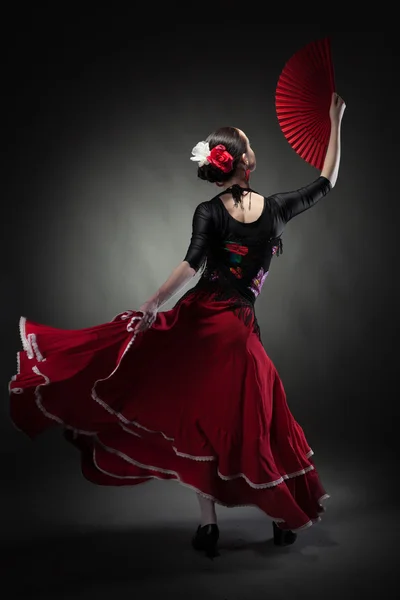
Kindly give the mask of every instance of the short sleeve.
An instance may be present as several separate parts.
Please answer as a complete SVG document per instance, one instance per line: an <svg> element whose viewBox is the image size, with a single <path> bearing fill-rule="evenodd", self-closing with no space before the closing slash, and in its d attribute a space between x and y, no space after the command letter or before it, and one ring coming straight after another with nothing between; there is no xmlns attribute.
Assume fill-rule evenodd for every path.
<svg viewBox="0 0 400 600"><path fill-rule="evenodd" d="M192 225L192 234L190 244L184 259L195 271L198 271L202 265L205 259L208 246L210 242L213 225L212 216L209 204L210 203L204 202L197 206L193 216Z"/></svg>
<svg viewBox="0 0 400 600"><path fill-rule="evenodd" d="M275 194L271 197L275 202L281 226L287 224L291 219L312 207L329 192L332 188L331 182L326 178L321 176L313 182L295 191Z"/></svg>

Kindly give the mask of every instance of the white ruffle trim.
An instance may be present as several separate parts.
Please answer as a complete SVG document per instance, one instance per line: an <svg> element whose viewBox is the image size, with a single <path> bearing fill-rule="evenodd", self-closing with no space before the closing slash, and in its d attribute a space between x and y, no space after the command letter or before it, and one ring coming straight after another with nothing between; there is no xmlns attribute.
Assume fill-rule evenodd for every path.
<svg viewBox="0 0 400 600"><path fill-rule="evenodd" d="M93 462L96 468L105 475L118 479L141 479L153 479L164 480L164 478L158 476L157 473L162 473L172 475L178 483L194 491L204 497L220 505L227 507L243 507L248 506L255 507L272 519L276 522L285 522L285 519L269 515L257 505L251 504L228 504L224 503L217 498L211 495L205 493L196 487L186 483L181 480L179 474L175 471L147 465L135 460L123 453L113 448L108 447L96 438L96 441L107 451L118 456L127 462L138 467L155 471L155 475L142 475L138 476L134 475L128 476L116 475L101 468L97 462L96 453L96 447L93 448ZM322 518L318 517L309 521L302 526L291 531L301 531L310 527L313 523L320 522ZM331 497L327 494L325 494L318 500L318 504L323 508L320 503Z"/></svg>
<svg viewBox="0 0 400 600"><path fill-rule="evenodd" d="M121 421L120 425L123 430L135 436L142 437L138 434L127 428L126 425L131 425L150 433L161 434L167 441L174 443L174 438L169 437L161 431L153 431L135 421L130 421L122 414L114 410L98 396L95 389L98 383L111 378L119 367L123 358L134 342L137 335L132 326L133 321L140 320L140 317L131 317L133 311L127 311L114 317L113 321L118 319L125 320L130 318L127 330L133 333L118 363L112 372L105 378L97 380L94 384L92 390L92 398L111 414L115 416ZM181 483L178 472L166 471L160 468L144 465L137 463L131 458L117 450L105 446L98 437L99 432L82 430L73 427L67 424L60 418L46 410L43 404L40 388L51 383L50 379L40 371L37 366L33 366L32 370L44 379L44 383L38 385L35 390L35 402L40 411L48 418L55 421L66 429L73 431L75 436L80 435L96 436L96 441L108 451L116 454L125 460L143 468L171 474ZM263 489L276 486L288 479L303 475L315 468L311 465L292 474L285 474L274 481L265 483L253 483L243 472L232 475L225 475L217 471L220 478L224 480L232 480L242 477L249 486L255 489ZM29 358L36 358L39 363L46 360L41 353L37 343L35 334L26 335L26 317L20 317L19 328L22 345ZM172 446L175 453L179 456L197 461L211 461L216 460L216 456L196 456L180 452L176 447ZM24 393L20 388L14 388L13 393ZM315 453L310 449L306 455L307 459ZM19 375L19 353L17 357ZM97 467L94 453L93 460ZM155 475L148 478L157 478ZM137 477L142 479L147 477ZM326 495L323 499L330 496ZM12 380L16 379L15 375Z"/></svg>

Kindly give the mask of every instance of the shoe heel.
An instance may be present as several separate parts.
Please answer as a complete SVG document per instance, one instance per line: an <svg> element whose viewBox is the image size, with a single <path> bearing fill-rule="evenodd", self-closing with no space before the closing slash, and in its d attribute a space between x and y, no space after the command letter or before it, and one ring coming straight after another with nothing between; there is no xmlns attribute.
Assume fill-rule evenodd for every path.
<svg viewBox="0 0 400 600"><path fill-rule="evenodd" d="M280 529L275 522L272 523L273 527L273 536L274 544L280 546L278 545L282 545L283 537L284 533L283 530Z"/></svg>
<svg viewBox="0 0 400 600"><path fill-rule="evenodd" d="M206 556L211 559L219 556L219 554L217 546L219 538L219 530L216 524L202 526L204 527L199 526L195 535L192 540L192 545L194 549L198 551L205 552Z"/></svg>
<svg viewBox="0 0 400 600"><path fill-rule="evenodd" d="M279 528L275 522L273 522L273 532L274 544L277 546L287 546L293 544L297 538L297 534L290 530L283 530Z"/></svg>

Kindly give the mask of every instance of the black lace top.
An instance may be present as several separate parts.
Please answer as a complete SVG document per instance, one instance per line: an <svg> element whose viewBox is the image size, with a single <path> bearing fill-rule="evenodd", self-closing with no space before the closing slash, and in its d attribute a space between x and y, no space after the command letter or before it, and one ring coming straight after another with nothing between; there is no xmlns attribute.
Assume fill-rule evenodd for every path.
<svg viewBox="0 0 400 600"><path fill-rule="evenodd" d="M285 225L293 218L313 206L331 190L332 186L327 178L321 176L312 183L295 191L275 194L264 198L264 209L260 217L252 223L242 223L232 217L225 207L221 199L221 195L232 190L226 190L210 200L198 205L193 216L193 228L191 241L185 259L195 271L205 267L196 288L215 286L224 289L227 294L239 295L253 304L259 294L268 274L272 257L282 251L282 242L281 238Z"/></svg>

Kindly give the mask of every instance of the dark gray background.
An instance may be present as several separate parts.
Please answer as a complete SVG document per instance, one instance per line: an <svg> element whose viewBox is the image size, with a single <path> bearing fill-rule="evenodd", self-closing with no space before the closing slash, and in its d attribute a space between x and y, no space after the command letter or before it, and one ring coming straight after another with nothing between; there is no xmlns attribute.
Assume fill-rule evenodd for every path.
<svg viewBox="0 0 400 600"><path fill-rule="evenodd" d="M47 21L42 14L10 20L7 48L5 132L3 145L6 150L2 208L2 361L3 401L1 405L2 537L6 557L2 564L14 590L8 597L106 598L110 593L217 598L333 597L380 592L383 578L389 587L397 559L392 544L398 521L395 477L398 471L398 218L398 53L393 32L331 31L320 25L280 25L233 22L157 25L132 17L113 21L106 12L85 18L70 15ZM106 322L125 309L136 308L160 286L185 254L190 239L192 214L197 204L212 197L217 189L196 178L196 168L189 158L192 147L219 126L232 125L243 129L251 140L258 161L251 185L263 195L294 189L313 180L319 173L295 154L279 129L274 104L275 85L286 60L307 42L331 35L338 91L347 103L342 129L342 162L337 186L319 205L291 222L284 233L284 254L276 259L256 308L264 344L283 379L292 411L305 430L324 483L332 497L324 522L303 534L297 544L283 554L270 546L270 523L255 509L217 509L226 546L224 556L212 564L192 554L188 541L198 522L195 494L177 484L156 481L133 489L106 489L94 487L80 477L78 453L64 443L56 430L32 443L14 429L8 418L7 382L16 370L19 315L61 328L79 328Z"/></svg>

